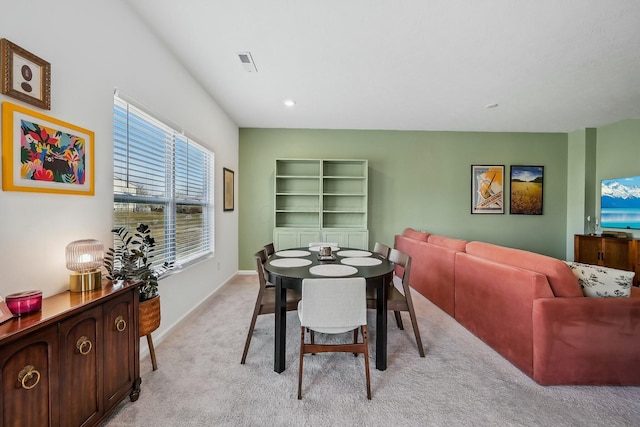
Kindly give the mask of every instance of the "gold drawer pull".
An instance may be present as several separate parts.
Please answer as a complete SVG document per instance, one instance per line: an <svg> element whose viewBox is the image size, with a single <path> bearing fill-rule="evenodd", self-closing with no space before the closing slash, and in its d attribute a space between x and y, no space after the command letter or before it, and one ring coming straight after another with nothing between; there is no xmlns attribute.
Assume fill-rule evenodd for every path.
<svg viewBox="0 0 640 427"><path fill-rule="evenodd" d="M83 337L79 338L76 344L76 347L80 353L80 354L85 355L86 355L90 352L92 348L92 344L90 340L85 336L81 336Z"/></svg>
<svg viewBox="0 0 640 427"><path fill-rule="evenodd" d="M33 388L39 383L41 376L39 372L35 368L33 365L27 365L19 372L18 376L18 380L21 384L22 388L26 390L29 390ZM27 385L27 382L35 377L35 381L31 385Z"/></svg>
<svg viewBox="0 0 640 427"><path fill-rule="evenodd" d="M115 326L117 331L122 332L126 329L127 324L123 317L124 316L119 315L115 320Z"/></svg>

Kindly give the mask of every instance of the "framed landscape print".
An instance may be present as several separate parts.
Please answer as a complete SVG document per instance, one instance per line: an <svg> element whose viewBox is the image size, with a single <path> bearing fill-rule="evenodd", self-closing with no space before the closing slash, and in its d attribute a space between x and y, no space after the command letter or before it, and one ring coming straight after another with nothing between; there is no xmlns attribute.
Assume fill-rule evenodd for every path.
<svg viewBox="0 0 640 427"><path fill-rule="evenodd" d="M504 196L503 192L504 176L504 165L472 165L471 170L471 214L504 214Z"/></svg>
<svg viewBox="0 0 640 427"><path fill-rule="evenodd" d="M224 211L234 211L234 173L231 169L223 168L223 172L224 178L223 183L224 187L223 191L224 195L223 208Z"/></svg>
<svg viewBox="0 0 640 427"><path fill-rule="evenodd" d="M544 166L522 166L512 165L510 176L510 214L539 215L543 215L543 190Z"/></svg>
<svg viewBox="0 0 640 427"><path fill-rule="evenodd" d="M1 60L2 68L1 93L31 104L43 109L50 110L50 88L51 72L49 63L8 40L4 38L0 40Z"/></svg>
<svg viewBox="0 0 640 427"><path fill-rule="evenodd" d="M9 191L38 192L83 195L94 195L94 132L82 128L5 101L2 105L2 190Z"/></svg>

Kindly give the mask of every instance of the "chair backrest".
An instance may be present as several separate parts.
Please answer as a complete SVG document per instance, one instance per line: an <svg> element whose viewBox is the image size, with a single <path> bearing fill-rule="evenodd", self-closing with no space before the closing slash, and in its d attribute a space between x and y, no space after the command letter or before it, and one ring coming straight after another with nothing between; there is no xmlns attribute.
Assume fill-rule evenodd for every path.
<svg viewBox="0 0 640 427"><path fill-rule="evenodd" d="M401 278L403 284L409 285L411 264L411 258L409 255L394 248L391 248L389 252L388 260L396 266L395 270L396 274Z"/></svg>
<svg viewBox="0 0 640 427"><path fill-rule="evenodd" d="M265 249L263 249L255 253L256 265L256 271L257 271L260 284L261 289L266 286L266 280L264 270L264 264L267 260Z"/></svg>
<svg viewBox="0 0 640 427"><path fill-rule="evenodd" d="M382 256L384 258L388 258L389 254L391 248L388 246L384 244L377 242L376 242L374 246L373 252L378 254Z"/></svg>
<svg viewBox="0 0 640 427"><path fill-rule="evenodd" d="M274 252L275 254L275 248L273 243L269 243L264 246L264 248L267 257L271 256Z"/></svg>
<svg viewBox="0 0 640 427"><path fill-rule="evenodd" d="M303 308L300 314L301 326L312 328L354 328L366 324L367 320L366 289L366 281L364 277L351 277L349 278L341 278L303 279L302 288L302 300Z"/></svg>

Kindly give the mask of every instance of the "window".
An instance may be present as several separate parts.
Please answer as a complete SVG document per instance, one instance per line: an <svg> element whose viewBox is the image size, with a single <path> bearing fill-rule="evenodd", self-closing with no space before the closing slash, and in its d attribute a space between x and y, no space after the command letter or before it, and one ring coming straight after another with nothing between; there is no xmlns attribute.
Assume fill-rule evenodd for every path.
<svg viewBox="0 0 640 427"><path fill-rule="evenodd" d="M213 253L213 154L180 132L115 95L114 100L114 227L124 226L134 231L139 223L148 224L156 241L156 249L153 265L159 265L166 261L175 262L178 266L190 263Z"/></svg>

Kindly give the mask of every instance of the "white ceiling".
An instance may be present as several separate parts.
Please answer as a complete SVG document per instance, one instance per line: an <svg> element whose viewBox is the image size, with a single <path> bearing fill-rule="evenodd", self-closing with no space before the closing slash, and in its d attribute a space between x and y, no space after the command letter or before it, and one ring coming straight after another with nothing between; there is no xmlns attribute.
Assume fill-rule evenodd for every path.
<svg viewBox="0 0 640 427"><path fill-rule="evenodd" d="M239 127L483 131L566 132L608 124L630 118L640 118L640 0L210 0L126 0L227 113ZM259 72L246 73L236 54L250 51ZM289 97L298 104L290 109L282 104ZM486 109L485 105L498 102L498 108Z"/></svg>

